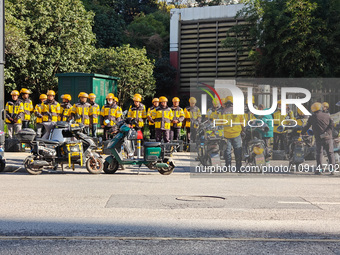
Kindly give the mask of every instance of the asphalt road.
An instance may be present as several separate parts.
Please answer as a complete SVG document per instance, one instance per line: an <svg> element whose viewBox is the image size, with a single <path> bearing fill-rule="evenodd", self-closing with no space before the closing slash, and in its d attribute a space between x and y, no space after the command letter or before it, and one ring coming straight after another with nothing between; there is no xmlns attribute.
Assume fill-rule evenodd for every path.
<svg viewBox="0 0 340 255"><path fill-rule="evenodd" d="M198 178L190 173L190 162L188 154L177 154L176 159L178 167L172 175L167 176L142 168L139 175L137 169L128 169L113 175L90 175L85 169L77 168L75 172L68 170L64 174L60 171L31 176L24 172L20 164L26 155L22 153L5 154L9 163L8 172L0 173L0 186L3 191L0 197L0 254L125 254L293 254L339 254L340 232L340 175L316 175L310 173L260 174L225 174ZM286 162L271 162L276 165L287 164Z"/></svg>

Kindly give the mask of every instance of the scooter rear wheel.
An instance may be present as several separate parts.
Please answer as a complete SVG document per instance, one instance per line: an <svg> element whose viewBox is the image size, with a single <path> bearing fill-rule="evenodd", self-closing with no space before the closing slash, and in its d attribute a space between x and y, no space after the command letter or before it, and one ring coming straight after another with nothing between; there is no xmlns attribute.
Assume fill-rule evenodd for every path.
<svg viewBox="0 0 340 255"><path fill-rule="evenodd" d="M42 173L42 168L44 167L32 167L32 164L31 166L30 162L33 158L34 161L34 158L30 156L27 158L26 159L24 163L25 169L29 174L34 175L38 175Z"/></svg>
<svg viewBox="0 0 340 255"><path fill-rule="evenodd" d="M103 169L106 174L113 174L118 170L119 166L119 164L117 160L113 158L113 160L111 164L107 161L104 162L104 167Z"/></svg>

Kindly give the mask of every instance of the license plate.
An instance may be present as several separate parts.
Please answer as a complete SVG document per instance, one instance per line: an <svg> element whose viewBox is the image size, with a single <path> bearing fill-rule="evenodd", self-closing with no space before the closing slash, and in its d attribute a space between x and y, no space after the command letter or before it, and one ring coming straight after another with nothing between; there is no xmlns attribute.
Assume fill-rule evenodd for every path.
<svg viewBox="0 0 340 255"><path fill-rule="evenodd" d="M258 154L255 158L256 165L265 165L266 161L265 163L265 158L263 154L259 155Z"/></svg>

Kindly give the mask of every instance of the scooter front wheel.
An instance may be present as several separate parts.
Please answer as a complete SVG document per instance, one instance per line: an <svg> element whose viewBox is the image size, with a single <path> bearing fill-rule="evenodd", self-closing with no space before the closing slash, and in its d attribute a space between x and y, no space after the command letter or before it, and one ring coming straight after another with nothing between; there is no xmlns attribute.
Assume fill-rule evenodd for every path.
<svg viewBox="0 0 340 255"><path fill-rule="evenodd" d="M106 160L105 159L104 165L104 169L103 169L106 174L113 174L118 170L119 166L119 165L118 161L114 158L113 158L111 163L110 163Z"/></svg>
<svg viewBox="0 0 340 255"><path fill-rule="evenodd" d="M103 162L100 158L92 157L86 161L86 168L89 173L94 174L100 174L102 171L104 166Z"/></svg>

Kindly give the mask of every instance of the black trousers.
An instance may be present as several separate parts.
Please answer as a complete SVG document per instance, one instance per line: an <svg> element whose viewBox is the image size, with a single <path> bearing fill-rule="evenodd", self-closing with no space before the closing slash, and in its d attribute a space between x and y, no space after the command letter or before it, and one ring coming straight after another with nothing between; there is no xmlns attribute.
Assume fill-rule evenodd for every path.
<svg viewBox="0 0 340 255"><path fill-rule="evenodd" d="M155 133L155 126L153 125L149 125L150 135L150 139L155 139L156 138Z"/></svg>
<svg viewBox="0 0 340 255"><path fill-rule="evenodd" d="M171 127L170 138L170 140L179 140L180 138L180 136L181 128L175 128Z"/></svg>
<svg viewBox="0 0 340 255"><path fill-rule="evenodd" d="M157 127L156 132L156 141L158 142L162 142L162 137L164 141L164 143L169 143L170 141L170 130L166 130L158 129Z"/></svg>
<svg viewBox="0 0 340 255"><path fill-rule="evenodd" d="M22 128L29 128L29 121L22 121Z"/></svg>
<svg viewBox="0 0 340 255"><path fill-rule="evenodd" d="M274 133L273 150L285 150L286 148L286 137L284 133Z"/></svg>

